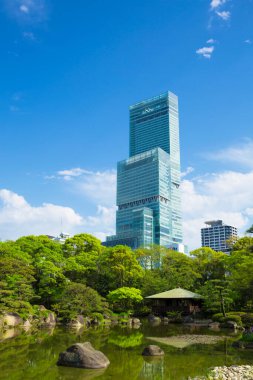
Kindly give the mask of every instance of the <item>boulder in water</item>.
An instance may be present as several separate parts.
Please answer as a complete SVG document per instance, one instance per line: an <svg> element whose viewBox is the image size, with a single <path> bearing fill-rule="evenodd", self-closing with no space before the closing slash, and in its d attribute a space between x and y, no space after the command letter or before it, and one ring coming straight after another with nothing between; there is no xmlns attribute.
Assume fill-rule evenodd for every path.
<svg viewBox="0 0 253 380"><path fill-rule="evenodd" d="M142 353L142 355L147 356L160 356L164 355L164 352L159 346L155 345L150 345L146 347L145 347Z"/></svg>
<svg viewBox="0 0 253 380"><path fill-rule="evenodd" d="M86 342L84 343L77 343L68 348L67 351L60 353L57 365L61 366L74 367L80 368L95 369L106 368L110 363L107 357L100 351L95 350L92 346L90 342Z"/></svg>

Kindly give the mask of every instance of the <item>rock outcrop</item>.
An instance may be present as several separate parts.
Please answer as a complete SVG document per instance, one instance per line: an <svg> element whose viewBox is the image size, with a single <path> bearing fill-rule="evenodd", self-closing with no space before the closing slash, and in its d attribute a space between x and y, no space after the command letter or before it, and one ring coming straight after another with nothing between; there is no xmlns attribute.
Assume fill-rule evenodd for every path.
<svg viewBox="0 0 253 380"><path fill-rule="evenodd" d="M159 346L155 345L150 345L146 347L145 347L142 353L143 356L163 356L164 354L164 352Z"/></svg>
<svg viewBox="0 0 253 380"><path fill-rule="evenodd" d="M95 350L92 346L90 342L86 342L84 343L77 343L68 348L65 352L60 353L57 365L62 366L82 368L93 369L97 369L106 368L110 363L107 357L100 351Z"/></svg>

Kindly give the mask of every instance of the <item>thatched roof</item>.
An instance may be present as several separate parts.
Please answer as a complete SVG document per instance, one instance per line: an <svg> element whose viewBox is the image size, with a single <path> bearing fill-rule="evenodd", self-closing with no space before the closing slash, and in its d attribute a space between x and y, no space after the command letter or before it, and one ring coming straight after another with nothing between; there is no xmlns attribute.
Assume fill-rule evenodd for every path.
<svg viewBox="0 0 253 380"><path fill-rule="evenodd" d="M199 299L204 298L200 295L187 290L180 288L176 288L171 290L156 294L146 297L144 298L155 299Z"/></svg>

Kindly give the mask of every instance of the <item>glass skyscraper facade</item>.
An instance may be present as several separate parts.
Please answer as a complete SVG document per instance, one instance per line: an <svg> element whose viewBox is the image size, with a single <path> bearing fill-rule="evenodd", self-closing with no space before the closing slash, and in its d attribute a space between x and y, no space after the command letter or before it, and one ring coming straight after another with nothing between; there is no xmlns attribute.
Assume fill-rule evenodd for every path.
<svg viewBox="0 0 253 380"><path fill-rule="evenodd" d="M180 198L180 157L178 111L178 97L170 92L167 92L155 97L130 106L130 157L124 161L120 161L117 166L117 204L118 208L116 216L116 235L107 237L105 245L110 246L118 244L124 244L134 248L141 247L148 247L153 244L157 244L173 248L182 243L182 227Z"/></svg>

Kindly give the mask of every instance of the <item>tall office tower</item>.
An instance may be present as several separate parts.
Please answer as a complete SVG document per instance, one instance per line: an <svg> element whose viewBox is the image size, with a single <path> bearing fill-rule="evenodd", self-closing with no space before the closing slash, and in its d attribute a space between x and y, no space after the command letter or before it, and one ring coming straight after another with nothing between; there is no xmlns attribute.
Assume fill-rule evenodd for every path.
<svg viewBox="0 0 253 380"><path fill-rule="evenodd" d="M118 163L117 170L117 203L118 209L116 215L116 235L107 237L105 245L110 246L121 244L128 245L134 249L141 246L147 247L153 244L157 244L183 251L184 247L182 243L182 231L180 185L180 157L178 111L178 101L176 96L169 91L158 96L130 106L130 158Z"/></svg>
<svg viewBox="0 0 253 380"><path fill-rule="evenodd" d="M237 232L237 228L225 224L220 220L216 220L214 221L208 221L204 223L208 226L201 229L201 233L202 247L209 247L216 251L221 251L225 253L229 253L231 249L229 245L228 247L227 241L232 238L236 239L238 236Z"/></svg>

